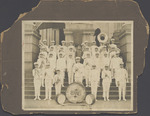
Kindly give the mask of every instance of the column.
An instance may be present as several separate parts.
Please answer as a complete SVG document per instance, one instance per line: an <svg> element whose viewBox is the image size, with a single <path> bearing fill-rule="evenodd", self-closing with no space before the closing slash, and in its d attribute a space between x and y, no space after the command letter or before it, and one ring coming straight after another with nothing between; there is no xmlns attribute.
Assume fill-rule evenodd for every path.
<svg viewBox="0 0 150 116"><path fill-rule="evenodd" d="M25 68L25 72L28 72L25 74L31 73L31 72L33 68L33 63L36 62L37 58L38 58L39 50L39 42L40 38L41 38L39 33L33 30L35 29L32 28L25 28L25 32L24 43L24 56ZM30 24L30 27L34 26ZM28 23L27 25L29 25Z"/></svg>
<svg viewBox="0 0 150 116"><path fill-rule="evenodd" d="M121 51L121 55L123 56L123 60L125 61L125 65L128 71L130 77L131 71L130 73L131 69L131 48L132 50L131 46L132 42L131 44L131 25L129 24L124 25L122 26L121 30L118 31L114 34L116 39L118 39L119 44L118 47L119 47Z"/></svg>
<svg viewBox="0 0 150 116"><path fill-rule="evenodd" d="M73 32L70 30L64 29L65 39L65 40L68 45L69 41L74 41L73 36Z"/></svg>
<svg viewBox="0 0 150 116"><path fill-rule="evenodd" d="M82 35L83 34L82 42L87 41L91 43L92 43L93 40L94 42L94 36L93 38L94 32L94 30L85 30L87 31L83 31Z"/></svg>

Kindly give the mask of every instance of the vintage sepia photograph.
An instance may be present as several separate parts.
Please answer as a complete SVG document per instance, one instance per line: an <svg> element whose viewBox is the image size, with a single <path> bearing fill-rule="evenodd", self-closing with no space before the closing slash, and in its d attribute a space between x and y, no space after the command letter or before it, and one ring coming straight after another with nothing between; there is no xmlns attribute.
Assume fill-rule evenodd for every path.
<svg viewBox="0 0 150 116"><path fill-rule="evenodd" d="M43 20L23 20L22 23L22 93L22 109L26 111L133 111L133 103L134 99L133 94L134 85L133 72L133 34L134 30L133 27L134 21L96 21L92 20L86 21L65 21Z"/></svg>

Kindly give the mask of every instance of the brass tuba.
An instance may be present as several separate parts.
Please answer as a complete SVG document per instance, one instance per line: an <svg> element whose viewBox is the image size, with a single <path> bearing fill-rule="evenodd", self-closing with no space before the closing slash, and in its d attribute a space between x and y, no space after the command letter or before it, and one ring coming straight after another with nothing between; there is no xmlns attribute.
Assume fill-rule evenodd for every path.
<svg viewBox="0 0 150 116"><path fill-rule="evenodd" d="M101 33L96 37L98 37L98 41L101 43L106 44L108 40L108 37L106 33Z"/></svg>

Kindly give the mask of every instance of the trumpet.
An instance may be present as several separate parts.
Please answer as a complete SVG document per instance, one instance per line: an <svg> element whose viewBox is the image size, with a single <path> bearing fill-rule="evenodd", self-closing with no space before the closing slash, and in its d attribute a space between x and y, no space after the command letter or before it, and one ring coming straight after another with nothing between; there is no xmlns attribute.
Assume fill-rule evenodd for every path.
<svg viewBox="0 0 150 116"><path fill-rule="evenodd" d="M98 36L98 41L101 43L106 44L108 40L108 37L106 33L100 33Z"/></svg>

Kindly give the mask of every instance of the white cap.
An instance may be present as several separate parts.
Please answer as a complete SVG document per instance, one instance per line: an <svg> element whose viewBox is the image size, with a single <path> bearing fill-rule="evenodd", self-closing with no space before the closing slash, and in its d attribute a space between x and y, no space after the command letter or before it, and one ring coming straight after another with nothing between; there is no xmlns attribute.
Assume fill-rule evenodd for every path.
<svg viewBox="0 0 150 116"><path fill-rule="evenodd" d="M52 40L51 43L54 43L56 41Z"/></svg>
<svg viewBox="0 0 150 116"><path fill-rule="evenodd" d="M43 38L43 43L45 41L46 42L48 40L44 39Z"/></svg>
<svg viewBox="0 0 150 116"><path fill-rule="evenodd" d="M60 42L65 43L65 41L63 40Z"/></svg>
<svg viewBox="0 0 150 116"><path fill-rule="evenodd" d="M80 60L80 57L77 57L74 59L79 60Z"/></svg>
<svg viewBox="0 0 150 116"><path fill-rule="evenodd" d="M38 65L38 62L35 62L34 65Z"/></svg>

